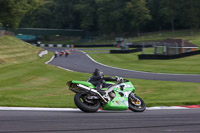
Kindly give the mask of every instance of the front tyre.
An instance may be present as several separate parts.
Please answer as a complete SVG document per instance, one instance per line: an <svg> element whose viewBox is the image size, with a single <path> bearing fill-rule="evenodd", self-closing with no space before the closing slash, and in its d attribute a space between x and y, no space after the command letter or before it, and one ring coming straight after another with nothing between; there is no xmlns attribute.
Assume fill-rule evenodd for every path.
<svg viewBox="0 0 200 133"><path fill-rule="evenodd" d="M80 92L78 94L77 92L74 98L74 101L77 107L84 112L91 112L89 113L93 112L96 112L100 107L100 101L98 100L91 100L87 98L87 96L88 94Z"/></svg>
<svg viewBox="0 0 200 133"><path fill-rule="evenodd" d="M144 101L138 96L134 95L136 94L131 93L129 96L129 109L135 112L142 112L146 109L146 105Z"/></svg>

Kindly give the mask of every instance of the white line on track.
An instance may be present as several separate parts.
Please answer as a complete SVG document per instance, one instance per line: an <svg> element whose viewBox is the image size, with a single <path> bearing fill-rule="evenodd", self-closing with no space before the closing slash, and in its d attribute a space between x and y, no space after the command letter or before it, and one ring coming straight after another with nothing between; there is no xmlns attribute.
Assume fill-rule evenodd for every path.
<svg viewBox="0 0 200 133"><path fill-rule="evenodd" d="M80 111L80 109L76 108L47 108L31 107L0 107L0 111ZM161 106L159 107L147 107L146 110L162 110L171 109L169 110L174 109L190 109L186 107L170 106ZM104 111L104 110L98 110L100 111ZM105 112L106 111L108 110L105 110Z"/></svg>
<svg viewBox="0 0 200 133"><path fill-rule="evenodd" d="M32 107L0 107L0 110L3 111L81 111L79 109L75 108L46 108Z"/></svg>
<svg viewBox="0 0 200 133"><path fill-rule="evenodd" d="M75 71L65 68L59 66L55 66L57 67L61 69L67 70L68 71L75 72ZM56 56L52 56L50 60L45 62L45 64L49 64L55 57ZM54 66L56 65L52 65ZM51 65L51 64L50 63L50 65Z"/></svg>
<svg viewBox="0 0 200 133"><path fill-rule="evenodd" d="M172 109L190 109L186 107L172 106L159 106L157 107L148 107L147 110L159 110Z"/></svg>
<svg viewBox="0 0 200 133"><path fill-rule="evenodd" d="M50 60L45 62L45 64L47 64L53 60L54 58L54 56L52 56Z"/></svg>
<svg viewBox="0 0 200 133"><path fill-rule="evenodd" d="M75 71L68 69L58 66L57 65L58 68L63 69L68 71L75 72Z"/></svg>

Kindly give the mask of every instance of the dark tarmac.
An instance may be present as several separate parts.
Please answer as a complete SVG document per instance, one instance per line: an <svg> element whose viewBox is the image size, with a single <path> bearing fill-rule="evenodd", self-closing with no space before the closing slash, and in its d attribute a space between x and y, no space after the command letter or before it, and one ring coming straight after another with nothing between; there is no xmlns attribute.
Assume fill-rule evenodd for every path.
<svg viewBox="0 0 200 133"><path fill-rule="evenodd" d="M51 111L0 111L0 133L113 133L150 133L200 133L200 109L184 109L182 110L148 110L142 113L137 113L129 111L100 111L96 113L84 113L80 111L59 111L55 112Z"/></svg>

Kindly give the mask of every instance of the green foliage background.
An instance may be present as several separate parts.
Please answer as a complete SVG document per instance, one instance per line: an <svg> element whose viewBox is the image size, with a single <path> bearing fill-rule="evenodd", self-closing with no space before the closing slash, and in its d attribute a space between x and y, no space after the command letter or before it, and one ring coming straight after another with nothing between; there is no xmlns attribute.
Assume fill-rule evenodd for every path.
<svg viewBox="0 0 200 133"><path fill-rule="evenodd" d="M88 31L95 31L104 34L124 35L136 33L140 36L140 32L166 30L172 30L173 32L177 29L190 29L192 34L195 29L199 28L200 22L200 0L0 0L0 22L4 26L14 29L20 27L27 28L49 28L72 29L82 29Z"/></svg>

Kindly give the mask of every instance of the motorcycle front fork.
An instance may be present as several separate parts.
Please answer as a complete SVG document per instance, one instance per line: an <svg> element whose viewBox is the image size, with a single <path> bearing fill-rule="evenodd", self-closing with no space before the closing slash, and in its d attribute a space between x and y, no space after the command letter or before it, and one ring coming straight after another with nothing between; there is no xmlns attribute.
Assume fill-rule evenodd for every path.
<svg viewBox="0 0 200 133"><path fill-rule="evenodd" d="M134 93L131 93L129 98L130 98L131 103L135 105L136 106L140 106L141 105L141 101L138 99Z"/></svg>

